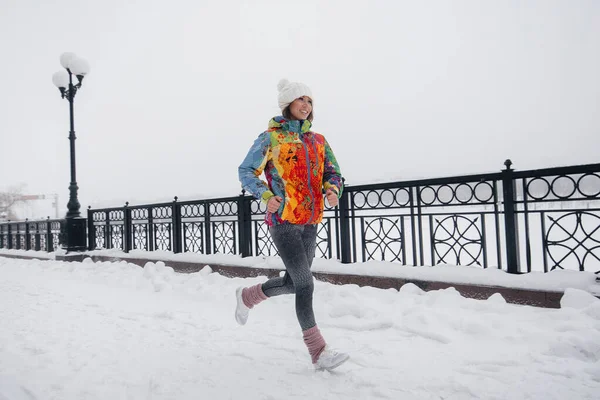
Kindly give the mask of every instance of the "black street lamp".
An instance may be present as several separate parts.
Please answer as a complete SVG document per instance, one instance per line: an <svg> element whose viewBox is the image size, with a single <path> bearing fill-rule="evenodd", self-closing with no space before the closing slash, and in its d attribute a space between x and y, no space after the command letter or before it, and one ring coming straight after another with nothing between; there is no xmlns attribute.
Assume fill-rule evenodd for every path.
<svg viewBox="0 0 600 400"><path fill-rule="evenodd" d="M89 71L89 65L87 61L78 57L73 53L63 53L60 58L60 63L66 70L54 73L52 80L54 84L59 88L62 99L66 98L69 102L70 118L70 132L69 136L70 144L70 171L71 179L69 187L70 194L67 206L66 222L64 228L64 234L63 247L67 252L82 251L86 250L86 219L81 217L76 176L75 138L76 139L74 127L74 99L77 92L81 87L83 78ZM73 85L73 74L77 77L78 83Z"/></svg>

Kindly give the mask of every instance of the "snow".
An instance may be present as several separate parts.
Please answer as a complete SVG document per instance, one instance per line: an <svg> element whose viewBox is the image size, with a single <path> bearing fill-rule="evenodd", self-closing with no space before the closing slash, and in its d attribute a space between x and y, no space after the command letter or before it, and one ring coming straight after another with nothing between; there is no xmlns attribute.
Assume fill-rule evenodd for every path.
<svg viewBox="0 0 600 400"><path fill-rule="evenodd" d="M293 295L272 298L252 309L247 326L240 327L234 321L235 287L263 282L265 278L225 278L207 267L195 274L178 274L161 262L150 261L142 268L124 261L69 263L52 260L25 260L0 257L0 400L82 399L375 399L597 399L600 392L600 300L581 289L567 289L560 309L545 309L507 304L498 293L485 301L464 298L454 289L425 292L409 283L399 291L315 282L315 312L319 326L330 346L350 353L352 359L333 372L314 372L295 316Z"/></svg>
<svg viewBox="0 0 600 400"><path fill-rule="evenodd" d="M16 383L12 380L4 376L0 376L0 400L35 400L35 396L28 390L22 386Z"/></svg>
<svg viewBox="0 0 600 400"><path fill-rule="evenodd" d="M555 270L547 273L541 272L535 272L519 275L510 274L496 268L488 268L446 265L440 265L415 268L411 266L404 266L398 263L375 261L370 261L363 263L343 264L338 260L315 258L312 271L324 273L369 276L389 277L405 279L501 287L527 289L545 291L562 291L573 288L587 291L600 296L600 285L596 281L596 274L587 271ZM156 251L150 252L139 250L135 250L125 253L120 249L89 251L85 254L124 259L133 258L155 261L172 261L200 263L270 269L285 269L280 257L249 257L243 258L237 255L182 253L176 254L166 251ZM0 249L0 254L9 254L54 259L56 254L64 254L64 250L60 249L55 253L49 253L33 251Z"/></svg>

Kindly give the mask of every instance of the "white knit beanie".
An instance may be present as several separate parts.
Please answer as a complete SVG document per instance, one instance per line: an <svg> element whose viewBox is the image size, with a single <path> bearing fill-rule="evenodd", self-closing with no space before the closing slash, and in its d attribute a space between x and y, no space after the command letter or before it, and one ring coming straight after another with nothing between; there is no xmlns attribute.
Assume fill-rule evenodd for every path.
<svg viewBox="0 0 600 400"><path fill-rule="evenodd" d="M302 83L296 82L290 82L285 78L280 80L277 86L279 92L278 99L279 106L282 111L290 104L295 100L303 96L308 96L314 101L310 88L306 85Z"/></svg>

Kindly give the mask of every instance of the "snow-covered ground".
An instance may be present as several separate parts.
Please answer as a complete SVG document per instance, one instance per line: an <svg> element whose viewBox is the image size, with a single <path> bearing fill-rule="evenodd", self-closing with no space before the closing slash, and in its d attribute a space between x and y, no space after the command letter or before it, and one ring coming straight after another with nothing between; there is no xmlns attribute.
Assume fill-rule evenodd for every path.
<svg viewBox="0 0 600 400"><path fill-rule="evenodd" d="M561 292L572 287L587 291L600 297L600 284L596 280L597 275L591 272L556 269L547 273L538 272L516 275L492 267L485 269L475 266L440 265L420 267L404 266L398 263L377 261L370 261L362 263L342 264L339 260L331 259L315 258L312 268L314 272L334 274L387 277L416 280L443 282L458 284L490 286ZM191 252L175 254L167 251L151 251L133 250L128 253L116 249L87 251L85 254L126 260L132 258L153 261L167 261L188 262L198 264L217 264L234 266L283 270L285 267L279 257L242 257L237 255L211 254L207 255ZM0 249L0 254L53 259L59 255L65 255L65 251L60 249L52 253L33 251Z"/></svg>
<svg viewBox="0 0 600 400"><path fill-rule="evenodd" d="M348 285L336 286L316 281L315 308L318 323L328 343L351 354L351 360L333 372L315 372L311 367L294 311L293 296L272 298L253 309L247 326L237 326L233 317L235 287L262 282L264 278L228 279L206 269L196 274L178 274L164 264L150 262L143 268L125 262L79 263L0 258L0 399L76 400L95 399L439 399L595 399L600 397L600 300L580 289L567 289L560 309L544 309L506 304L498 294L486 301L464 299L453 289L425 293L410 283L398 291Z"/></svg>

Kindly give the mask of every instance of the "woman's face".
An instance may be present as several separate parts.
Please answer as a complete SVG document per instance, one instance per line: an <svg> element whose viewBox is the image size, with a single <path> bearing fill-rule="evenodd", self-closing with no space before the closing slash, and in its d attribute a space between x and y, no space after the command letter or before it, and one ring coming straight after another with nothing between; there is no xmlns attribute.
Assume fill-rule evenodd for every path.
<svg viewBox="0 0 600 400"><path fill-rule="evenodd" d="M307 96L303 96L293 101L290 105L290 113L293 118L297 120L306 120L312 111L312 99Z"/></svg>

